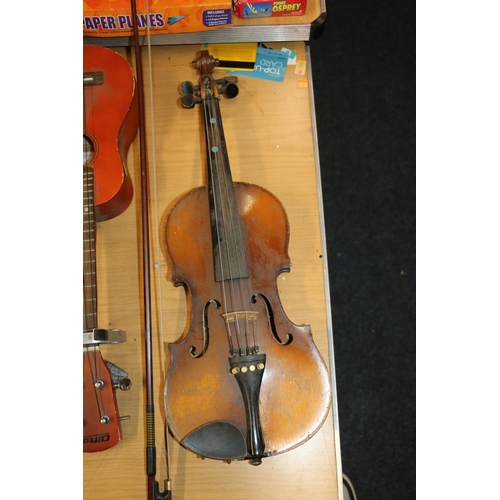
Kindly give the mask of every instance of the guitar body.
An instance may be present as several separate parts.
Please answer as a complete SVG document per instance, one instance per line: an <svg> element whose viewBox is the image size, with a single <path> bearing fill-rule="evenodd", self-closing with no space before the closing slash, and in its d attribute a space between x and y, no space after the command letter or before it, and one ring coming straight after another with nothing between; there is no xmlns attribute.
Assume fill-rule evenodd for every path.
<svg viewBox="0 0 500 500"><path fill-rule="evenodd" d="M130 205L133 194L132 183L126 168L126 159L129 148L138 131L138 115L137 96L135 92L135 81L131 67L123 57L112 50L97 46L83 46L84 78L84 147L89 151L84 160L84 165L92 167L94 171L94 182L95 188L94 197L96 221L103 221L118 216Z"/></svg>
<svg viewBox="0 0 500 500"><path fill-rule="evenodd" d="M96 452L103 451L114 446L120 441L121 435L120 421L117 410L116 396L111 374L97 346L84 347L83 360L83 405L84 409L83 430L83 452Z"/></svg>
<svg viewBox="0 0 500 500"><path fill-rule="evenodd" d="M131 144L138 130L138 105L135 90L135 80L131 67L121 55L107 48L95 46L83 46L83 105L84 109L83 160L83 328L84 336L83 359L83 452L99 452L115 446L121 439L120 419L118 413L113 376L108 365L103 359L99 349L99 342L108 342L107 336L90 342L85 340L85 333L89 339L98 328L96 260L96 246L95 223L113 218L121 214L130 205L133 195L132 183L126 168L126 158ZM120 377L116 385L126 391L131 384L121 384Z"/></svg>

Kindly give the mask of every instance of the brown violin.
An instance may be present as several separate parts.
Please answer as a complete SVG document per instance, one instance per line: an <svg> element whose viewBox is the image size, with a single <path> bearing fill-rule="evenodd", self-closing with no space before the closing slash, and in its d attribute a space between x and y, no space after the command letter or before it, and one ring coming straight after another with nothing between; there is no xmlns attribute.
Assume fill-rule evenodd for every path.
<svg viewBox="0 0 500 500"><path fill-rule="evenodd" d="M196 188L178 200L169 213L165 228L165 245L172 264L172 279L175 285L184 285L190 294L190 320L188 332L177 342L169 344L170 360L165 389L165 407L168 425L173 436L182 446L203 457L222 460L247 460L258 466L263 458L286 452L306 442L317 432L327 417L331 401L331 390L327 368L312 338L310 327L294 325L287 317L281 304L277 287L278 274L291 270L288 252L289 226L284 207L274 195L262 187L232 180L220 109L220 96L235 97L238 92L234 76L215 80L212 72L219 62L203 50L192 64L200 73L199 86L185 81L181 86L181 106L188 108L198 103L202 106L208 166L206 186Z"/></svg>
<svg viewBox="0 0 500 500"><path fill-rule="evenodd" d="M131 143L138 130L137 101L135 94L135 82L132 71L125 59L117 53L104 47L84 46L83 51L84 124L83 199L83 452L96 452L105 450L117 444L121 438L120 420L128 417L118 417L115 389L128 390L131 386L127 372L110 362L103 359L99 348L101 344L123 343L126 339L125 332L119 329L107 330L98 327L97 300L96 243L96 221L103 221L118 216L130 205L133 195L132 182L125 169L126 156Z"/></svg>

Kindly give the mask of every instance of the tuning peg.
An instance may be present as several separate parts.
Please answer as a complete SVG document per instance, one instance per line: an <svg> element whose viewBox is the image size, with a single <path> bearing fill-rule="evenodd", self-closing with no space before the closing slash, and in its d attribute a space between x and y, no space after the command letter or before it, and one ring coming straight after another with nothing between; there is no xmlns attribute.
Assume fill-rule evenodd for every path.
<svg viewBox="0 0 500 500"><path fill-rule="evenodd" d="M125 377L120 379L117 383L113 384L114 389L119 389L123 391L127 391L131 388L132 384L131 380Z"/></svg>
<svg viewBox="0 0 500 500"><path fill-rule="evenodd" d="M184 95L193 95L195 90L195 88L192 82L188 81L185 81L180 84L180 88L179 89L181 94Z"/></svg>
<svg viewBox="0 0 500 500"><path fill-rule="evenodd" d="M197 101L194 96L193 94L185 94L187 95L183 95L180 99L180 103L183 108L193 108L195 105Z"/></svg>
<svg viewBox="0 0 500 500"><path fill-rule="evenodd" d="M201 102L199 95L199 86L195 86L189 81L185 81L180 84L179 91L182 96L180 99L180 105L184 108L193 108L197 103Z"/></svg>
<svg viewBox="0 0 500 500"><path fill-rule="evenodd" d="M222 79L216 80L217 85L220 93L231 99L237 97L239 90L236 84L238 80L236 76L227 76Z"/></svg>

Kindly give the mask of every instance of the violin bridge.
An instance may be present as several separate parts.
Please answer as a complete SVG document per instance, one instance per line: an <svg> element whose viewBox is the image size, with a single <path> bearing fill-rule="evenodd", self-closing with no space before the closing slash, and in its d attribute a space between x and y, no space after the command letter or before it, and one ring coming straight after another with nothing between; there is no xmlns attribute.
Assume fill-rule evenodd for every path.
<svg viewBox="0 0 500 500"><path fill-rule="evenodd" d="M235 312L225 313L221 315L227 323L232 323L241 320L256 320L259 312L253 311L233 311Z"/></svg>

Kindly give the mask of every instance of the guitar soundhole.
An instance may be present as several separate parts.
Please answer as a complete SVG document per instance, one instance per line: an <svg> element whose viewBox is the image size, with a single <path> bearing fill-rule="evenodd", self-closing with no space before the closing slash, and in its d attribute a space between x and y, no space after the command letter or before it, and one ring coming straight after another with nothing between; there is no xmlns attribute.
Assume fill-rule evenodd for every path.
<svg viewBox="0 0 500 500"><path fill-rule="evenodd" d="M83 134L83 166L90 166L94 161L97 154L97 144L94 138L89 134Z"/></svg>

